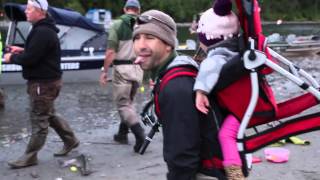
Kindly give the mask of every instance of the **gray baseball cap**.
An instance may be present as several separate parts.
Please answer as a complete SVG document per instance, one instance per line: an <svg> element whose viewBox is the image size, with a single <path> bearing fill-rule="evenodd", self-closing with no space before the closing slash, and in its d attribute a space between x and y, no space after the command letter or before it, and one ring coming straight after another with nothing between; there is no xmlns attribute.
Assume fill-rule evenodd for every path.
<svg viewBox="0 0 320 180"><path fill-rule="evenodd" d="M138 0L127 0L126 4L125 4L124 8L130 7L134 7L140 9L141 8L140 4Z"/></svg>

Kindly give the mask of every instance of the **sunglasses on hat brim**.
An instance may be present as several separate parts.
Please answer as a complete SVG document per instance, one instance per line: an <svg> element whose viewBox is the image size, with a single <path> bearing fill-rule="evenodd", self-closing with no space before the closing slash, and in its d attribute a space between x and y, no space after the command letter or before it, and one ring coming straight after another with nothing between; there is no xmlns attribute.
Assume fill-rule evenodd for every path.
<svg viewBox="0 0 320 180"><path fill-rule="evenodd" d="M138 25L143 24L149 23L154 20L155 21L159 22L164 25L168 27L170 30L174 31L174 28L168 25L167 23L160 19L153 16L147 15L140 15L142 16L138 16L137 21L137 23Z"/></svg>
<svg viewBox="0 0 320 180"><path fill-rule="evenodd" d="M32 0L30 1L35 2L41 7L39 8L43 11L44 10L41 4L38 0Z"/></svg>

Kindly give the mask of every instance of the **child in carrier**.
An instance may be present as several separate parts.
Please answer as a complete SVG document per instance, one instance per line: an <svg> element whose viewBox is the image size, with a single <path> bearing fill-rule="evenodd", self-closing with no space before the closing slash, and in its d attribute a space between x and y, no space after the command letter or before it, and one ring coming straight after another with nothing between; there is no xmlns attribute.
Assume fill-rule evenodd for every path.
<svg viewBox="0 0 320 180"><path fill-rule="evenodd" d="M239 55L239 47L238 43L239 35L239 29L240 25L237 16L232 11L232 4L231 0L216 0L213 7L204 12L201 16L199 21L197 30L200 43L200 47L206 51L208 55L201 63L194 87L194 91L196 92L196 108L203 113L207 114L210 106L207 95L209 95L214 88L219 78L220 72L224 64L234 57ZM221 128L219 131L219 141L221 145L223 156L223 164L228 180L240 180L245 178L242 172L242 163L237 149L236 138L240 123L231 113L224 120Z"/></svg>

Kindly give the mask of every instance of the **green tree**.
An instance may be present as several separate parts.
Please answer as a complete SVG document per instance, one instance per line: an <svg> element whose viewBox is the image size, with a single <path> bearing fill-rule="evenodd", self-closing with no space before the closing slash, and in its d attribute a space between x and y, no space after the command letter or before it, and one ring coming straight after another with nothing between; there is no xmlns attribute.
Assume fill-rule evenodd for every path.
<svg viewBox="0 0 320 180"><path fill-rule="evenodd" d="M263 20L273 20L282 19L287 21L298 20L306 20L311 21L320 20L320 15L319 11L320 7L320 0L279 0L275 1L269 0L259 0L260 3L261 1L262 17ZM170 15L174 17L177 22L191 22L193 15L203 11L209 8L212 4L212 0L140 0L142 7L142 12L151 9L156 9L164 11ZM80 12L84 14L87 11L92 8L104 8L110 10L112 13L113 17L117 17L123 13L122 10L125 0L49 0L51 6L63 7L72 9ZM0 0L1 8L5 2L27 3L27 0Z"/></svg>

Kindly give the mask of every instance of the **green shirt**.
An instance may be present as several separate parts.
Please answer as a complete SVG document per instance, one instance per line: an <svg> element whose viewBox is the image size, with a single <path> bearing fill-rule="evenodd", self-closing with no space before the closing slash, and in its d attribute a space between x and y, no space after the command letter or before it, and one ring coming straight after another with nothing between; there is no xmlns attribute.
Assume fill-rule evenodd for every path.
<svg viewBox="0 0 320 180"><path fill-rule="evenodd" d="M113 21L108 33L108 48L117 50L118 52L119 46L119 42L121 41L125 41L132 40L132 36L133 26L134 25L136 16L134 15L129 14L125 14L121 16L120 15L119 19Z"/></svg>
<svg viewBox="0 0 320 180"><path fill-rule="evenodd" d="M108 49L112 49L116 51L116 55L115 60L130 60L135 59L136 56L133 49L133 40L132 42L133 27L136 19L135 15L128 14L124 14L118 19L113 22L109 30L108 39Z"/></svg>

